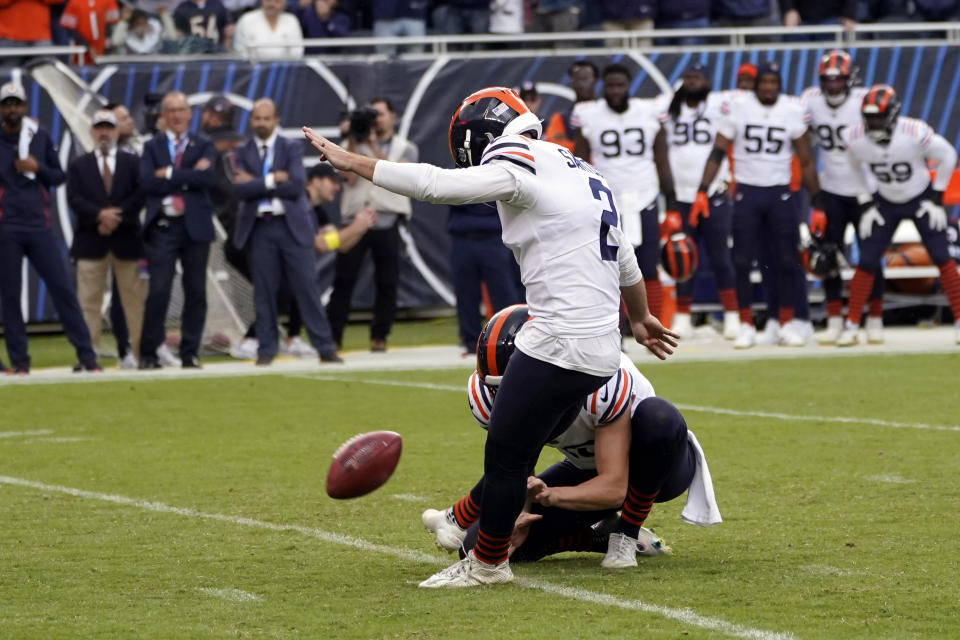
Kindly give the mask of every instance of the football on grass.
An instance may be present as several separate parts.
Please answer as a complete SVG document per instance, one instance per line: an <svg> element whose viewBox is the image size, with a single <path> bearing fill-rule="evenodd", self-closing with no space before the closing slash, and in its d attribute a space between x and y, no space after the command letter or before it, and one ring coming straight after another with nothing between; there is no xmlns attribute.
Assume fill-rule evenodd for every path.
<svg viewBox="0 0 960 640"><path fill-rule="evenodd" d="M402 440L400 435L394 432L382 430L357 435L345 442L333 455L333 459L327 475L326 486L327 494L333 499L343 499L354 498L368 494L383 485L390 477L398 464L402 447Z"/></svg>

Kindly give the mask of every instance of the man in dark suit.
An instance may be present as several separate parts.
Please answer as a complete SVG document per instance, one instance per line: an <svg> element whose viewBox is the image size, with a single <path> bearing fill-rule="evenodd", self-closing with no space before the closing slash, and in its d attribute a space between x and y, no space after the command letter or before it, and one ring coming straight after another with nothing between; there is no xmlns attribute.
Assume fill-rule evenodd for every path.
<svg viewBox="0 0 960 640"><path fill-rule="evenodd" d="M317 219L305 193L306 176L302 160L302 141L280 138L275 103L263 97L255 103L251 113L251 125L255 136L237 150L234 190L241 203L234 238L237 247L247 246L254 285L258 347L257 365L270 365L278 350L277 295L281 274L285 275L298 305L312 345L317 350L321 362L342 362L336 352L330 328L320 298L319 286L316 280L314 243L318 230Z"/></svg>
<svg viewBox="0 0 960 640"><path fill-rule="evenodd" d="M140 369L161 368L155 351L165 340L164 325L177 258L181 262L184 302L181 323L180 357L184 368L200 368L198 356L207 309L205 282L210 243L215 239L211 203L208 191L214 180L214 146L205 136L187 133L192 114L185 94L175 91L164 95L161 112L166 128L165 132L157 135L146 144L140 163L141 186L146 196L146 215L144 223L144 242L150 277L149 292L146 302L140 350Z"/></svg>
<svg viewBox="0 0 960 640"><path fill-rule="evenodd" d="M98 350L102 326L102 307L109 269L113 269L134 354L139 352L144 301L143 288L139 275L138 261L144 254L140 230L139 212L143 204L143 197L140 191L139 160L135 154L117 149L118 131L115 113L105 109L94 113L91 132L96 145L96 150L75 158L68 167L67 192L68 201L77 219L77 227L71 251L77 265L77 294L94 348Z"/></svg>
<svg viewBox="0 0 960 640"><path fill-rule="evenodd" d="M0 298L7 350L16 373L26 375L30 370L27 336L21 305L23 258L27 258L44 282L68 338L75 348L79 360L74 371L100 371L71 281L60 241L51 229L50 188L63 183L65 177L49 134L24 117L27 111L26 94L22 85L10 82L0 87L0 216Z"/></svg>

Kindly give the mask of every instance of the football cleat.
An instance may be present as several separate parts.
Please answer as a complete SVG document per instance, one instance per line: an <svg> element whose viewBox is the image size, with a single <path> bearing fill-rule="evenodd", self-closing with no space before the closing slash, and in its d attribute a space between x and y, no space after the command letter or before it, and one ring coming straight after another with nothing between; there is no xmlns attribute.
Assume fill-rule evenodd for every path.
<svg viewBox="0 0 960 640"><path fill-rule="evenodd" d="M156 350L156 357L160 364L164 366L179 367L182 363L180 359L175 356L170 350L166 343L162 343Z"/></svg>
<svg viewBox="0 0 960 640"><path fill-rule="evenodd" d="M628 568L637 566L636 556L638 552L638 540L621 533L611 533L608 540L608 548L606 554L601 562L601 566L605 568L612 569Z"/></svg>
<svg viewBox="0 0 960 640"><path fill-rule="evenodd" d="M694 334L690 314L688 313L675 313L672 320L671 326L671 330L679 336L683 340L692 338Z"/></svg>
<svg viewBox="0 0 960 640"><path fill-rule="evenodd" d="M867 344L883 344L885 340L884 337L884 327L882 317L877 317L869 316L866 321L866 326Z"/></svg>
<svg viewBox="0 0 960 640"><path fill-rule="evenodd" d="M664 543L662 539L650 529L641 526L636 543L637 553L644 556L668 555L672 553L672 549Z"/></svg>
<svg viewBox="0 0 960 640"><path fill-rule="evenodd" d="M739 313L736 311L725 311L723 317L723 337L727 340L734 340L738 337L740 328Z"/></svg>
<svg viewBox="0 0 960 640"><path fill-rule="evenodd" d="M778 345L782 346L797 347L802 347L806 345L809 334L807 324L804 320L793 319L780 328L778 335Z"/></svg>
<svg viewBox="0 0 960 640"><path fill-rule="evenodd" d="M451 508L441 511L433 509L428 509L423 512L421 518L424 527L435 536L436 546L447 551L455 551L460 549L467 532L457 524Z"/></svg>
<svg viewBox="0 0 960 640"><path fill-rule="evenodd" d="M844 328L836 342L837 346L843 347L848 346L853 346L857 344L859 340L858 336L859 326L846 319L844 323Z"/></svg>
<svg viewBox="0 0 960 640"><path fill-rule="evenodd" d="M772 318L768 318L763 330L756 338L756 344L761 345L776 345L779 343L780 325L778 321Z"/></svg>
<svg viewBox="0 0 960 640"><path fill-rule="evenodd" d="M755 346L757 341L756 330L752 324L748 323L741 323L738 335L733 345L735 349L746 349Z"/></svg>
<svg viewBox="0 0 960 640"><path fill-rule="evenodd" d="M418 586L424 588L457 588L472 587L487 584L498 584L511 582L514 576L508 560L493 566L476 559L472 549L466 557L456 563L421 582Z"/></svg>
<svg viewBox="0 0 960 640"><path fill-rule="evenodd" d="M318 355L317 351L310 345L304 342L299 336L295 336L287 341L283 346L282 351L283 354L295 357L317 357Z"/></svg>
<svg viewBox="0 0 960 640"><path fill-rule="evenodd" d="M836 344L839 337L843 330L843 318L839 316L830 316L828 318L826 328L824 332L818 336L818 343L822 345L832 345Z"/></svg>

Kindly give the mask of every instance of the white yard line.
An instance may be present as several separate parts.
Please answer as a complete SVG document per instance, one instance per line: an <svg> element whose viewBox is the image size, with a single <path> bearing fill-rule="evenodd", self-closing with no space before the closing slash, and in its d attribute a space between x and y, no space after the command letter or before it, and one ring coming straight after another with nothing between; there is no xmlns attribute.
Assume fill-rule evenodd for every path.
<svg viewBox="0 0 960 640"><path fill-rule="evenodd" d="M362 539L304 526L279 524L254 519L201 511L190 508L177 507L158 502L55 485L51 485L20 478L0 476L0 483L55 493L60 493L84 499L101 501L149 511L281 532L294 532L326 542L397 557L411 562L434 565L446 564L449 560L420 552L372 543ZM789 633L773 632L739 625L720 619L701 615L688 608L674 608L651 604L638 600L628 600L605 594L556 584L545 581L519 578L514 583L524 588L541 591L577 601L658 615L684 624L718 632L733 637L755 640L794 640L795 636ZM232 593L239 590L225 590L209 589L204 591L221 598L226 591Z"/></svg>
<svg viewBox="0 0 960 640"><path fill-rule="evenodd" d="M925 430L960 432L960 425L939 425L920 423L902 422L860 417L831 416L790 414L777 412L747 411L707 406L678 403L674 406L683 411L709 413L725 415L763 418L790 421L825 422L851 424L863 424L895 428L907 428ZM284 377L289 377L323 381L403 387L466 393L466 378L463 386L428 383L408 382L398 380L370 379L355 377L300 374L290 374Z"/></svg>
<svg viewBox="0 0 960 640"><path fill-rule="evenodd" d="M262 601L263 598L255 594L234 588L222 588L202 587L197 589L198 592L232 602L251 602Z"/></svg>
<svg viewBox="0 0 960 640"><path fill-rule="evenodd" d="M53 434L55 432L51 430L30 430L28 431L12 431L0 432L0 439L7 438L29 437L36 436L44 436Z"/></svg>

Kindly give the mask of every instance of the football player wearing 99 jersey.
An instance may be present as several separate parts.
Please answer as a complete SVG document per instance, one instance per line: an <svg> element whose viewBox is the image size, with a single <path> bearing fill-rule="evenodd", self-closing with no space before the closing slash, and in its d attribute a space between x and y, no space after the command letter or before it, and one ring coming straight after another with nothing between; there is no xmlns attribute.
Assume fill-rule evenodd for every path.
<svg viewBox="0 0 960 640"><path fill-rule="evenodd" d="M775 281L779 297L780 344L802 346L806 341L788 324L793 320L798 268L799 222L790 187L792 157L795 153L800 164L804 183L816 207L820 207L820 189L806 132L807 124L799 99L782 94L779 65L769 61L758 68L754 92L733 93L722 109L725 117L719 126L713 149L705 166L691 214L702 217L709 210L708 191L729 149L733 146L733 169L736 186L733 220L733 256L741 326L734 347L747 348L756 345L756 332L752 321L750 272L760 253L760 242L771 242L772 272L763 275Z"/></svg>
<svg viewBox="0 0 960 640"><path fill-rule="evenodd" d="M853 63L850 54L841 50L833 50L822 55L818 66L819 86L806 89L801 98L813 134L812 139L820 151L820 168L818 176L822 192L823 211L814 210L810 223L810 233L820 241L820 250L827 252L842 252L846 225L853 224L855 231L860 212L857 200L859 179L851 174L851 168L844 144L844 135L861 123L860 106L868 88L853 86ZM835 344L843 328L842 307L842 279L838 273L823 280L827 318L827 330L819 339L820 344ZM883 277L875 278L869 301L870 314L867 322L868 340L874 343L882 342Z"/></svg>
<svg viewBox="0 0 960 640"><path fill-rule="evenodd" d="M683 71L681 85L673 96L666 113L661 115L669 152L669 162L676 192L676 205L683 231L690 237L704 241L715 278L718 297L724 310L724 338L732 340L737 337L739 322L734 275L729 246L729 237L731 232L732 208L727 194L729 178L726 158L721 164L721 168L708 191L710 202L709 214L702 218L690 215L691 206L695 199L703 168L713 146L718 124L722 116L721 107L725 99L721 93L711 91L707 70L698 62ZM676 284L677 310L671 328L682 337L693 336L690 315L694 282L692 278ZM664 225L669 228L678 223L667 220Z"/></svg>
<svg viewBox="0 0 960 640"><path fill-rule="evenodd" d="M620 366L619 308L621 296L626 304L635 338L659 357L667 358L676 344L675 337L650 314L635 255L625 249L615 198L603 177L563 147L539 139L542 124L512 89L493 87L470 94L454 112L448 135L451 153L459 169L445 170L428 164L396 163L353 154L304 126L304 135L336 169L353 172L387 189L406 196L437 203L460 204L496 201L502 225L502 238L518 262L532 319L516 336L517 351L502 378L496 410L492 413L485 447L480 542L468 557L420 584L424 587L464 587L512 581L507 552L515 521L524 504L528 469L552 434L562 432L576 416L580 399L599 388Z"/></svg>
<svg viewBox="0 0 960 640"><path fill-rule="evenodd" d="M861 102L862 122L846 133L845 142L860 192L859 199L863 212L859 221L861 259L850 284L849 307L844 329L836 343L841 346L856 344L863 307L881 262L881 258L901 220L908 219L913 221L933 263L939 267L941 288L947 296L955 323L956 342L960 345L960 275L949 251L946 233L947 219L942 200L957 160L957 151L924 121L899 115L901 104L893 88L887 85L873 85ZM875 181L877 192L871 199L867 175ZM936 166L936 176L931 185L928 161Z"/></svg>
<svg viewBox="0 0 960 640"><path fill-rule="evenodd" d="M643 277L651 313L657 317L661 316L663 293L658 273L659 255L659 211L657 199L662 190L668 200L667 210L675 210L674 188L667 156L666 142L659 117L663 109L661 100L629 97L631 72L621 64L610 64L602 70L603 98L594 101L577 103L571 116L571 125L576 129L574 153L594 165L610 184L622 214L624 234L633 245Z"/></svg>
<svg viewBox="0 0 960 640"><path fill-rule="evenodd" d="M673 404L655 396L653 387L624 354L619 369L602 387L582 400L578 414L569 428L546 443L561 452L565 459L528 480L528 515L520 516L513 540L512 561L533 561L560 551L597 551L606 554L601 564L608 569L636 566L636 554L653 555L666 551L642 526L654 503L672 500L690 488L682 519L687 523L707 526L721 522L703 450ZM495 371L506 366L513 348L509 339L528 318L526 306L519 305L497 313L478 342L478 370L470 376L467 386L468 403L477 422L485 429L498 401ZM447 510L426 509L421 518L440 548L465 552L477 545L477 521L482 483ZM604 528L591 526L606 520Z"/></svg>

